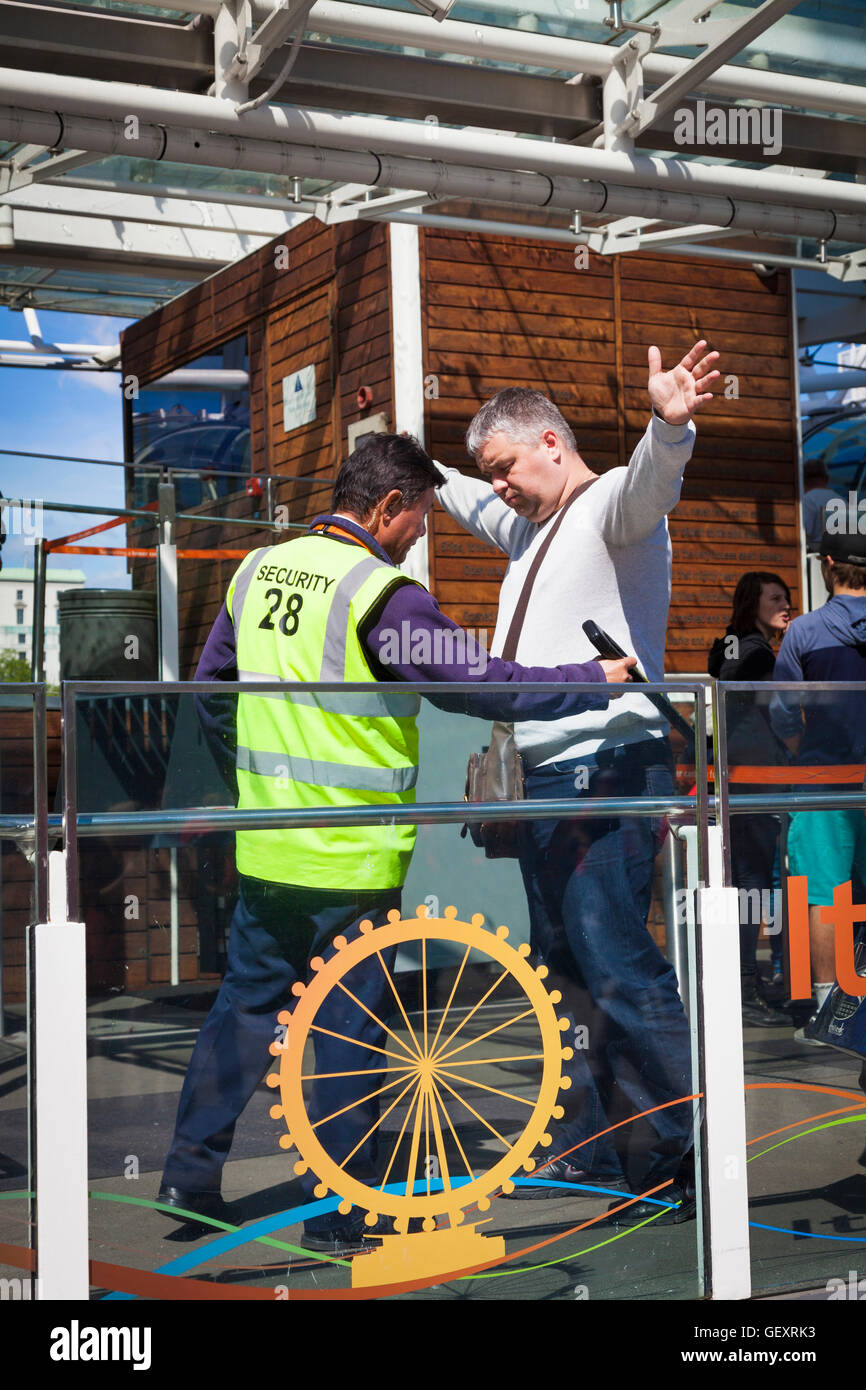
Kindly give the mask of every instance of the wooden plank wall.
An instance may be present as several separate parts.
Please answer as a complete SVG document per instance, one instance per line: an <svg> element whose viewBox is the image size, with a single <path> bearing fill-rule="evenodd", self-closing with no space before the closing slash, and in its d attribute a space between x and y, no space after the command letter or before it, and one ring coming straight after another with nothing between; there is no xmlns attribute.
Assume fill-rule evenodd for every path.
<svg viewBox="0 0 866 1390"><path fill-rule="evenodd" d="M648 421L647 345L659 345L667 368L700 336L722 353L721 370L733 380L699 416L696 450L687 470L682 499L669 521L675 555L666 662L668 673L703 671L711 639L724 630L736 581L746 569L773 569L783 576L799 604L799 548L796 485L797 446L789 274L763 278L749 268L669 256L590 257L586 268L576 268L573 247L428 230L422 232L424 372L437 378L438 395L426 401L427 446L442 462L471 468L461 441L471 416L495 391L514 384L537 387L556 401L574 429L584 458L596 472L626 464ZM442 606L460 623L492 629L504 559L467 535L437 507L431 531L431 580Z"/></svg>
<svg viewBox="0 0 866 1390"><path fill-rule="evenodd" d="M274 503L287 507L290 523L304 523L329 507L332 481L345 454L347 425L380 410L393 422L390 297L386 228L379 224L346 224L329 229L310 219L243 260L218 273L125 331L122 341L124 374L135 373L142 385L190 361L244 331L248 334L251 387L251 471L276 473L284 479L275 486ZM238 560L179 560L179 616L182 678L191 677ZM178 548L248 550L270 542L273 533L217 524L179 522ZM315 421L287 434L283 427L282 378L311 362L316 364L317 414ZM240 493L217 504L220 514L249 520L263 514L261 501ZM134 587L153 588L155 583L153 562L140 559L131 563ZM374 398L367 409L359 409L356 397L361 384L370 386ZM154 527L137 527L135 545L153 545ZM214 513L215 505L206 502L192 511ZM288 249L288 265L277 254L280 247Z"/></svg>

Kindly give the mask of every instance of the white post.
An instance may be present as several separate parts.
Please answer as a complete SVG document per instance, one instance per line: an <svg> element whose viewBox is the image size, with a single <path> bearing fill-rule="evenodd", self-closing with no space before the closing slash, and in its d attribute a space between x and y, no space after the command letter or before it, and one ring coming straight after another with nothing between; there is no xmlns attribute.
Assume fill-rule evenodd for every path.
<svg viewBox="0 0 866 1390"><path fill-rule="evenodd" d="M159 508L157 557L157 579L160 667L160 679L164 681L179 681L178 608L177 577L177 552L175 530L175 496L173 483L161 483L158 488Z"/></svg>
<svg viewBox="0 0 866 1390"><path fill-rule="evenodd" d="M398 434L405 430L424 444L424 384L420 276L420 234L417 226L392 223L389 227L389 251L391 300L394 400L394 432ZM429 555L428 540L426 535L413 546L401 569L425 585L429 585Z"/></svg>
<svg viewBox="0 0 866 1390"><path fill-rule="evenodd" d="M739 902L736 888L723 886L721 828L713 825L709 830L710 842L709 887L697 890L697 915L700 940L706 1152L703 1166L708 1194L711 1297L715 1299L747 1299L751 1294L746 1163L746 1127L739 957Z"/></svg>
<svg viewBox="0 0 866 1390"><path fill-rule="evenodd" d="M64 852L54 850L49 857L49 921L33 927L34 1014L32 1032L35 1061L34 1073L37 1278L35 1296L41 1300L87 1300L89 1296L88 1245L88 1181L86 1051L86 964L84 923L67 921Z"/></svg>
<svg viewBox="0 0 866 1390"><path fill-rule="evenodd" d="M160 679L164 681L179 681L178 599L177 582L177 553L175 529L175 496L173 483L159 483L159 534L157 550L157 569L158 611L160 641ZM177 847L173 846L169 849L170 865L170 984L179 984L179 932Z"/></svg>

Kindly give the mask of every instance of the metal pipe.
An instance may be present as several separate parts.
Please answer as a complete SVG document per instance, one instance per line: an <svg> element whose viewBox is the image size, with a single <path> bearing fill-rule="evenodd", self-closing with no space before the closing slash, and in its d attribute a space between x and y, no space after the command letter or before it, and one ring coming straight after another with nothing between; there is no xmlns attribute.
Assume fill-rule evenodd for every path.
<svg viewBox="0 0 866 1390"><path fill-rule="evenodd" d="M34 589L33 596L34 612L32 629L31 680L35 683L42 683L44 679L44 650L45 614L47 583L47 556L46 541L44 537L38 539L34 547Z"/></svg>
<svg viewBox="0 0 866 1390"><path fill-rule="evenodd" d="M127 836L190 832L204 833L238 829L268 829L364 825L461 824L466 821L568 819L631 815L654 818L672 814L694 815L694 800L673 796L649 798L600 798L590 801L558 800L478 803L454 802L433 802L406 806L286 809L241 811L235 808L200 808L189 810L117 813L80 813L77 818L78 836L95 837L108 833Z"/></svg>
<svg viewBox="0 0 866 1390"><path fill-rule="evenodd" d="M710 246L706 247L672 243L660 248L652 246L640 246L633 249L637 252L645 254L650 251L661 250L679 255L703 257L734 262L745 262L755 265L762 265L768 268L781 267L819 271L829 271L830 261L835 262L843 259L838 257L828 258L826 265L808 258L772 253L758 249L754 252Z"/></svg>
<svg viewBox="0 0 866 1390"><path fill-rule="evenodd" d="M48 124L51 146L61 138L67 145L89 150L86 123L80 130L83 140L64 127L68 115L120 122L118 152L137 155L143 142L129 138L123 126L132 111L142 126L152 122L159 127L159 143L151 157L170 159L162 138L172 127L229 135L240 141L225 168L239 167L247 140L275 141L303 147L416 157L430 154L426 123L357 115L345 116L299 107L271 105L239 115L233 101L124 83L55 75L35 75L22 70L0 68L0 86L12 112L42 111L54 117ZM829 206L855 214L866 209L866 188L858 185L726 166L706 166L699 163L634 153L630 154L492 133L443 128L437 128L436 161L524 171L528 166L546 175L599 180L628 187L665 189L751 198L761 202L824 210ZM387 186L419 187L397 182ZM190 135L186 147L196 148Z"/></svg>
<svg viewBox="0 0 866 1390"><path fill-rule="evenodd" d="M62 687L62 735L61 746L63 789L63 807L62 826L66 880L66 897L67 919L71 921L82 921L79 908L78 792L77 782L78 774L77 754L78 742L75 724L77 715L75 685L66 682Z"/></svg>
<svg viewBox="0 0 866 1390"><path fill-rule="evenodd" d="M805 394L832 391L845 391L866 386L866 369L845 370L841 368L837 371L817 371L813 369L800 370L799 379L800 391Z"/></svg>
<svg viewBox="0 0 866 1390"><path fill-rule="evenodd" d="M726 191L717 195L706 191L713 183L751 172L621 156L602 151L491 136L474 152L481 158L495 154L495 162L519 161L540 168L560 164L583 176L551 178L547 172L534 173L370 152L368 147L351 151L285 143L286 129L281 126L278 140L250 139L142 123L137 141L127 140L121 121L69 116L8 107L0 109L0 139L51 146L59 139L62 124L69 145L92 151L229 169L237 168L385 187L424 189L433 200L456 197L497 204L653 218L681 224L710 223L731 229L858 242L866 242L866 187L822 182L824 208L807 208L804 203L816 200L811 181L796 180L803 205L784 207L771 199L781 196L765 174L749 187L768 196L762 202L734 201ZM586 160L626 161L625 186L593 181ZM374 124L396 133L382 135L383 146L422 144L415 125L384 121ZM447 143L465 159L474 136L452 131ZM285 108L264 108L248 114L253 121L273 115L282 120ZM695 192L673 190L670 180L682 174L684 187L693 182ZM292 111L292 137L307 115ZM332 132L349 143L358 138L342 127ZM859 215L832 210L837 204L856 205ZM335 118L311 114L310 122L339 121ZM213 106L210 98L188 98ZM352 117L352 130L365 119Z"/></svg>
<svg viewBox="0 0 866 1390"><path fill-rule="evenodd" d="M716 681L711 688L713 726L712 730L717 822L721 839L721 848L723 875L723 886L732 886L732 869L728 777L726 687Z"/></svg>
<svg viewBox="0 0 866 1390"><path fill-rule="evenodd" d="M689 1011L688 946L688 928L685 913L679 910L685 883L680 840L672 833L667 833L661 859L662 902L665 925L666 956L673 966L676 974L680 993L687 1016Z"/></svg>
<svg viewBox="0 0 866 1390"><path fill-rule="evenodd" d="M33 355L44 352L49 346L55 353L77 355L92 356L105 351L105 345L75 343L43 344L37 345L28 340L10 340L2 339L0 343L0 352L12 351L25 355Z"/></svg>
<svg viewBox="0 0 866 1390"><path fill-rule="evenodd" d="M0 448L0 455L8 455L19 458L46 459L53 462L71 462L127 468L142 468L152 473L156 470L156 464L138 461L108 460L82 456L66 456L42 452ZM272 476L282 482L311 482L311 478L298 475L278 474L266 474L259 472L258 477ZM201 466L172 464L171 473L187 472L198 475L202 470ZM224 470L211 467L208 463L207 473L219 476L241 477L236 470ZM88 509L74 504L54 503L54 509L79 511ZM331 487L335 479L332 475L315 480ZM122 514L113 509L103 509L95 508L97 512L106 511L110 514ZM129 515L141 515L137 512L128 512ZM154 513L143 513L150 516Z"/></svg>
<svg viewBox="0 0 866 1390"><path fill-rule="evenodd" d="M494 235L504 235L562 242L571 245L578 245L586 240L585 236L575 234L568 230L493 219L482 219L454 217L439 214L415 213L374 214L365 212L364 220L377 220L390 223L406 223L419 226Z"/></svg>

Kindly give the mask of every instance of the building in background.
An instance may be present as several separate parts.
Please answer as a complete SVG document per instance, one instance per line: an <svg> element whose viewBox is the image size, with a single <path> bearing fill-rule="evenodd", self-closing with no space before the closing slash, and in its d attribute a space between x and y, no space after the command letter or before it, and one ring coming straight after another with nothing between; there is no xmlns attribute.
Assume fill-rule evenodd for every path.
<svg viewBox="0 0 866 1390"><path fill-rule="evenodd" d="M27 568L4 568L0 573L0 650L10 650L30 663L32 652L34 570ZM71 588L84 586L87 577L80 569L47 568L45 627L45 680L50 685L60 684L60 635L58 609L58 597L61 591Z"/></svg>

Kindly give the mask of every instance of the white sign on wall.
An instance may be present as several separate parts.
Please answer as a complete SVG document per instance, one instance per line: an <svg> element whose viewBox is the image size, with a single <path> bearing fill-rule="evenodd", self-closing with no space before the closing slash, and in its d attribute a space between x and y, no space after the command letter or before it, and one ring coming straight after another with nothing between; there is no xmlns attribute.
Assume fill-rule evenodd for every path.
<svg viewBox="0 0 866 1390"><path fill-rule="evenodd" d="M315 364L310 364L283 378L282 382L283 396L283 419L285 432L290 432L305 424L312 422L316 417L316 395Z"/></svg>

